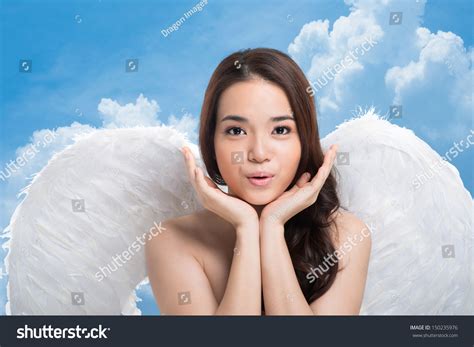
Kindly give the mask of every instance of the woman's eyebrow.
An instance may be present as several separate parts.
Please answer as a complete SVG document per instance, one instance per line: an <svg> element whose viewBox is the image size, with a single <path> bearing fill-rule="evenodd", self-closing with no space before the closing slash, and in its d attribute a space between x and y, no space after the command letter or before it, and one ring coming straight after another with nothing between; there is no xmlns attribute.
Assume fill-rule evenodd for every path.
<svg viewBox="0 0 474 347"><path fill-rule="evenodd" d="M223 122L227 120L231 120L244 123L248 123L249 122L248 118L243 117L238 115L227 115L220 121ZM269 119L273 122L279 122L285 120L293 120L294 122L294 118L292 116L288 115L283 115L279 116L276 116Z"/></svg>

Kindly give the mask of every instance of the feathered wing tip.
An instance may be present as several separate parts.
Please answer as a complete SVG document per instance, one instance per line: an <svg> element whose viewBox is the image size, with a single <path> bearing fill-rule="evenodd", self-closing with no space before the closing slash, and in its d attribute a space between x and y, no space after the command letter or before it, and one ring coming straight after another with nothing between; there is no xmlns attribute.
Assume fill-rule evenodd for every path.
<svg viewBox="0 0 474 347"><path fill-rule="evenodd" d="M189 181L180 149L184 144L191 148L199 166L203 167L198 147L188 142L183 134L169 127L158 127L100 130L77 139L75 143L54 156L38 174L24 191L24 199L16 209L6 230L8 254L5 261L9 279L7 290L8 302L6 308L8 314L50 314L54 315L123 314L141 314L136 305L135 287L146 278L144 254L144 244L146 240L167 231L160 225L164 220L191 213L201 208Z"/></svg>
<svg viewBox="0 0 474 347"><path fill-rule="evenodd" d="M434 150L411 131L393 124L379 117L373 111L368 114L341 124L337 129L322 140L322 145L326 150L333 143L339 144L339 153L336 162L336 174L341 203L365 222L372 232L372 250L367 281L361 314L413 315L442 314L474 314L473 267L473 201L471 195L464 187L457 169L438 155Z"/></svg>

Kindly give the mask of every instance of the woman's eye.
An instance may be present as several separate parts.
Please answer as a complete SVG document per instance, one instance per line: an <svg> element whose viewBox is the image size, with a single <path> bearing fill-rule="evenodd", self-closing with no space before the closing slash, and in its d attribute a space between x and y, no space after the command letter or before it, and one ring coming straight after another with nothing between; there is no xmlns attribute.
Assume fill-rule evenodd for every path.
<svg viewBox="0 0 474 347"><path fill-rule="evenodd" d="M228 134L233 135L240 135L243 130L243 129L237 127L233 127L226 130L227 135Z"/></svg>
<svg viewBox="0 0 474 347"><path fill-rule="evenodd" d="M245 132L242 128L237 127L233 127L226 130L225 133L234 136L238 136L246 133ZM279 126L281 127L276 127L274 131L276 131L278 135L285 135L291 132L291 128L286 126Z"/></svg>
<svg viewBox="0 0 474 347"><path fill-rule="evenodd" d="M284 126L279 126L281 127L276 127L275 130L279 130L279 134L281 135L285 135L291 132L291 128ZM285 133L281 133L282 129L284 132L284 130L288 131Z"/></svg>

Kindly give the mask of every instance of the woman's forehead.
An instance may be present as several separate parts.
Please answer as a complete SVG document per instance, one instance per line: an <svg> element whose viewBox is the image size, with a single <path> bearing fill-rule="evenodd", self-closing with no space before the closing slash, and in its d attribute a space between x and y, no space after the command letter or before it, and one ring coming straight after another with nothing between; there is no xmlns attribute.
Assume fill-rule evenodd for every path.
<svg viewBox="0 0 474 347"><path fill-rule="evenodd" d="M291 114L291 108L287 97L282 88L274 84L263 81L259 81L249 80L251 81L240 82L236 83L225 90L220 97L218 108L218 121L229 115L235 115L247 118L251 121L268 121L271 117L280 116Z"/></svg>

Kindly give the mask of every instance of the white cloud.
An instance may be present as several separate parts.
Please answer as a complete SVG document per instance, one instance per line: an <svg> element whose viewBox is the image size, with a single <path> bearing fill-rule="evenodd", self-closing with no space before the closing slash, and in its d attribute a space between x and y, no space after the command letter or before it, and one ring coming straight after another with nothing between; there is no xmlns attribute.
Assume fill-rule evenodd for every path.
<svg viewBox="0 0 474 347"><path fill-rule="evenodd" d="M158 115L161 111L160 107L154 99L150 101L140 93L135 103L129 103L122 106L116 101L106 98L101 99L98 108L103 120L103 126L107 128L142 126L160 126L161 122ZM188 139L193 142L197 142L197 135L196 130L198 123L198 119L194 117L191 113L185 113L179 118L172 114L168 119L168 125L187 135Z"/></svg>
<svg viewBox="0 0 474 347"><path fill-rule="evenodd" d="M313 85L323 85L316 93L321 99L320 106L322 112L328 109L338 110L349 82L353 78L364 69L364 61L370 60L369 55L362 47L368 47L363 43L369 40L377 45L384 36L384 31L377 21L374 10L378 6L360 6L359 3L357 7L353 6L349 15L339 17L334 23L333 28L329 32L329 20L323 20L313 21L304 25L299 34L288 47L288 52L307 72L307 77ZM343 70L335 67L343 61ZM328 69L332 71L328 80L326 72Z"/></svg>
<svg viewBox="0 0 474 347"><path fill-rule="evenodd" d="M460 103L467 109L472 109L472 51L467 52L464 46L463 40L458 36L451 32L447 32L439 31L435 34L431 33L428 29L421 27L416 30L415 43L420 50L416 61L411 61L407 64L403 66L395 66L391 68L386 72L385 79L386 84L394 90L395 94L394 99L394 103L401 103L403 99L403 94L408 92L414 88L426 88L429 83L436 79L441 82L444 79L439 78L440 75L449 75L453 78L449 78L445 81L453 86L449 88L451 101L454 103Z"/></svg>
<svg viewBox="0 0 474 347"><path fill-rule="evenodd" d="M103 126L109 128L143 126L155 126L160 124L157 113L161 111L159 106L155 100L150 101L140 93L135 104L131 103L122 106L116 101L106 98L102 98L98 106L98 110L102 114L103 122Z"/></svg>
<svg viewBox="0 0 474 347"><path fill-rule="evenodd" d="M190 113L185 113L181 118L177 118L175 115L171 115L168 120L168 125L174 127L179 131L185 134L191 142L196 143L198 138L197 132L196 130L198 126L199 120Z"/></svg>
<svg viewBox="0 0 474 347"><path fill-rule="evenodd" d="M462 38L454 33L441 31L433 32L422 25L426 1L358 0L345 0L349 8L349 14L336 19L331 27L331 22L327 19L319 19L303 25L301 30L288 47L289 54L298 62L305 72L315 92L319 116L323 115L325 119L321 126L322 131L329 131L340 122L349 116L354 107L360 106L365 107L373 105L381 109L382 113L387 112L390 104L404 104L404 117L410 126L428 138L437 141L450 141L461 136L471 127L473 90L472 86L473 74L472 63L473 51L472 47L466 48ZM334 71L336 66L355 49L361 47L363 41L368 36L378 43L364 54L360 54L354 62L345 66L336 73L331 73L329 78L325 77L328 68ZM399 25L390 25L391 12L401 12L401 20ZM419 102L422 100L436 100L436 103Z"/></svg>
<svg viewBox="0 0 474 347"><path fill-rule="evenodd" d="M294 60L298 62L300 66L304 67L311 63L312 56L316 56L321 52L327 52L329 49L329 22L326 18L324 21L320 20L309 22L311 23L304 24L299 34L289 46L288 51Z"/></svg>
<svg viewBox="0 0 474 347"><path fill-rule="evenodd" d="M336 111L339 109L338 105L334 102L328 97L321 97L319 101L319 105L323 111L328 109Z"/></svg>

